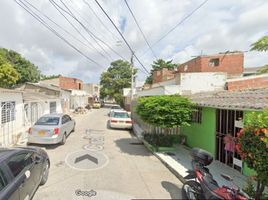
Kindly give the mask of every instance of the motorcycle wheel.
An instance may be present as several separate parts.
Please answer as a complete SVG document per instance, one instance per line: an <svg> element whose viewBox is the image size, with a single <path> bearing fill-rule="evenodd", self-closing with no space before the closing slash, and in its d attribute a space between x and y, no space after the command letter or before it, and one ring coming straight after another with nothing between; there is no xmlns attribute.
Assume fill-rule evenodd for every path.
<svg viewBox="0 0 268 200"><path fill-rule="evenodd" d="M182 190L182 198L185 199L203 199L202 191L201 186L199 183L193 180L188 180L190 181L186 181L183 185Z"/></svg>

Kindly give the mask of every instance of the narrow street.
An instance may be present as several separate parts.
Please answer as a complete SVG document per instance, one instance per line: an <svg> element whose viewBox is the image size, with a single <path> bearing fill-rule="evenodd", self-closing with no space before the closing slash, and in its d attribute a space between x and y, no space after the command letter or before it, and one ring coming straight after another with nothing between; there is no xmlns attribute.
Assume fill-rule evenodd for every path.
<svg viewBox="0 0 268 200"><path fill-rule="evenodd" d="M181 189L182 183L155 157L132 135L127 130L112 130L107 127L108 114L109 108L100 108L102 109L92 111L84 115L79 115L75 117L76 123L76 130L67 139L65 146L45 146L50 158L51 164L49 177L47 182L44 186L40 186L33 199L35 200L64 199L114 199L118 200L123 199L175 199L181 197ZM96 196L90 196L90 193L83 193L83 192L93 190L96 192ZM95 145L90 147L88 136Z"/></svg>

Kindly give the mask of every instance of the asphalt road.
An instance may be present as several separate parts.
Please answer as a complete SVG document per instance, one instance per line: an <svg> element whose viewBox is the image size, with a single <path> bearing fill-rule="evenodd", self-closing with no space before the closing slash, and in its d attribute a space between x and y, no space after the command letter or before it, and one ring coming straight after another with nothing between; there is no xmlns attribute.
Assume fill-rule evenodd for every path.
<svg viewBox="0 0 268 200"><path fill-rule="evenodd" d="M182 183L155 157L132 135L126 130L114 130L107 127L108 114L109 109L105 108L101 108L82 115L75 116L77 126L75 131L68 137L65 145L52 145L44 146L48 152L51 162L50 172L48 180L44 186L40 186L33 199L36 200L43 200L94 199L116 200L127 199L177 199L181 198L181 189Z"/></svg>

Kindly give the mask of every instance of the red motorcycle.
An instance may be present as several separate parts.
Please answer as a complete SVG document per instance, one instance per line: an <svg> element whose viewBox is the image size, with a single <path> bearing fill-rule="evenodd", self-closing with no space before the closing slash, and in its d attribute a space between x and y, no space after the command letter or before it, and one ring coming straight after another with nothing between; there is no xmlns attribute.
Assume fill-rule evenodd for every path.
<svg viewBox="0 0 268 200"><path fill-rule="evenodd" d="M232 183L232 187L224 186L220 187L216 181L214 180L212 175L209 170L206 166L212 163L213 159L212 155L208 152L204 150L197 148L193 148L191 153L193 170L187 170L188 175L183 178L187 180L183 185L182 190L182 195L184 199L200 199L235 200L245 200L250 199L247 194L242 191L233 183L233 179L227 175L221 174L222 178Z"/></svg>

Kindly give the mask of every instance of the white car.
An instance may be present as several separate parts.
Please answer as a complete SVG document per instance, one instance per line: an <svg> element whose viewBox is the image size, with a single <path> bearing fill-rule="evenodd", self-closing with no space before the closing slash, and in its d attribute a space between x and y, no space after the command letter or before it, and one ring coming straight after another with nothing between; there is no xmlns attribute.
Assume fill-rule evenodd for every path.
<svg viewBox="0 0 268 200"><path fill-rule="evenodd" d="M126 129L132 129L132 121L130 117L129 113L123 110L114 110L110 115L109 124L111 128Z"/></svg>
<svg viewBox="0 0 268 200"><path fill-rule="evenodd" d="M123 110L123 107L122 109L120 105L112 105L110 110L108 114L109 117L112 113L112 112L120 110Z"/></svg>
<svg viewBox="0 0 268 200"><path fill-rule="evenodd" d="M47 114L38 119L38 120L28 131L29 135L28 136L28 143L47 144L56 144L58 143L65 144L67 136L72 132L75 130L75 122L69 115L63 114Z"/></svg>

